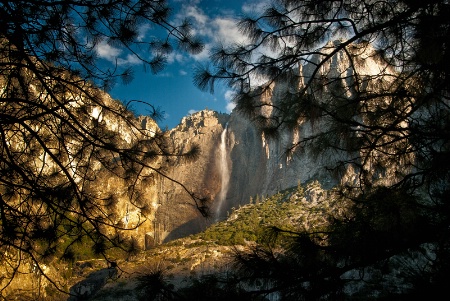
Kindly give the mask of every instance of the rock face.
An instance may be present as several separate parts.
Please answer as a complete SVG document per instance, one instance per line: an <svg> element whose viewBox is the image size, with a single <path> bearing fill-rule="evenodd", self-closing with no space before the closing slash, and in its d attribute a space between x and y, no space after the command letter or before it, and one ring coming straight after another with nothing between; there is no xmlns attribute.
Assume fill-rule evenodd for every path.
<svg viewBox="0 0 450 301"><path fill-rule="evenodd" d="M288 188L317 179L326 190L343 180L351 180L351 174L332 176L324 167L348 154L325 153L320 158L316 158L311 149L297 149L295 158L285 154L286 148L306 137L312 136L317 131L326 131L326 124L320 120L312 121L302 120L294 130L281 132L278 139L269 139L256 129L251 122L235 113L231 115L205 110L183 118L179 125L165 134L176 150L187 150L193 145L198 145L201 153L196 161L185 161L182 157L164 160L160 158L155 163L155 170L146 170L138 182L132 185L120 178L107 177L108 172L100 168L96 170L96 180L88 185L100 197L113 191L117 200L114 210L114 223L131 231L123 231L124 235L133 237L142 249L148 249L160 243L201 231L214 222L226 218L231 208L248 203L251 197L258 195L269 195ZM147 117L139 117L131 127L114 120L94 106L86 118L99 123L105 123L110 131L116 133L124 147L130 146L142 131L154 133L159 132L156 122ZM207 219L202 216L187 191L191 191L198 195L210 200L211 218ZM286 88L281 84L274 84L270 95L265 95L262 101L273 103ZM361 73L368 76L381 70L367 60ZM344 73L349 67L341 62L333 61L328 70ZM139 195L137 207L131 204L129 194L131 185ZM307 64L299 70L306 78L310 69ZM118 105L109 96L105 95L108 105ZM25 266L23 272L33 273L33 266ZM372 170L371 165L378 163L368 161L367 170ZM271 111L262 112L270 116ZM388 179L393 175L386 173Z"/></svg>
<svg viewBox="0 0 450 301"><path fill-rule="evenodd" d="M308 150L301 151L299 156L291 157L285 155L286 147L304 135L309 135L313 129L310 123L306 122L294 132L282 132L278 140L267 140L251 122L237 114L224 114L208 110L204 110L183 118L178 126L166 133L170 142L181 152L188 149L193 145L198 145L201 153L195 161L187 161L182 157L157 163L164 168L161 174L149 171L145 180L139 182L136 188L142 196L142 200L150 210L145 214L135 207L127 203L127 184L120 179L110 178L105 180L100 169L98 178L103 179L101 183L93 183L99 192L115 190L119 199L115 211L118 221L126 228L131 229L140 223L143 223L133 231L125 231L124 235L134 237L142 249L148 249L157 244L204 230L208 226L213 222L226 218L231 208L248 203L251 197L258 195L269 195L281 190L319 178L323 186L336 184L337 180L332 178L321 168L323 161L317 162ZM209 219L202 216L186 189L209 200L211 215ZM139 117L136 122L142 125L142 129L155 130L155 123L149 118ZM125 142L131 135L122 129L120 133ZM110 120L103 120L111 124L112 130L116 124ZM277 93L276 86L273 93Z"/></svg>
<svg viewBox="0 0 450 301"><path fill-rule="evenodd" d="M307 131L311 131L311 127L308 123L296 132L290 133L285 132L276 140L267 140L250 121L236 114L229 115L205 110L184 118L176 128L170 131L170 136L174 143L186 148L193 144L199 144L201 151L199 158L194 162L184 162L180 160L168 167L168 176L183 184L186 188L212 200L211 209L212 218L208 219L203 218L194 205L189 195L178 184L162 177L159 187L159 204L155 219L155 237L158 242L167 241L194 233L203 230L212 222L226 218L228 212L231 208L248 203L250 198L259 195L269 195L278 191L315 179L319 179L325 184L335 184L336 180L330 178L308 152L304 151L301 156L293 158L285 155L286 147Z"/></svg>
<svg viewBox="0 0 450 301"><path fill-rule="evenodd" d="M179 125L168 133L171 140L183 150L194 144L200 147L200 156L193 162L186 162L181 158L167 166L167 176L182 184L189 190L200 196L213 200L219 193L221 189L220 158L220 137L230 117L225 114L204 110L184 118ZM187 235L205 228L211 222L202 216L195 206L192 199L179 184L161 176L159 186L159 205L155 222L155 239L159 242Z"/></svg>
<svg viewBox="0 0 450 301"><path fill-rule="evenodd" d="M333 139L334 151L323 148L319 158L316 151L307 146L302 148L296 145L295 156L287 155L286 150L302 140L332 132L331 122L324 117L316 118L308 116L296 121L297 125L292 129L281 130L277 139L269 139L256 129L251 122L235 113L228 115L207 111L202 111L183 119L179 126L171 131L170 135L175 143L183 147L196 142L203 152L197 162L188 164L179 163L171 166L169 175L200 194L208 196L213 202L212 206L213 220L223 219L230 208L246 204L251 196L269 194L317 179L326 190L339 183L358 184L358 175L367 174L373 184L382 184L393 179L403 162L388 162L381 153L366 159L358 172L349 165L343 166L332 175L325 167L335 167L336 162L366 157L362 150L354 149L352 154L336 149L350 149L339 145L349 142L336 135ZM344 51L337 53L321 70L319 76L313 72L321 55L312 56L311 63L299 67L297 71L300 75L298 85L302 87L313 76L327 79L334 84L317 91L315 95L320 103L334 104L337 95L330 89L336 89L345 98L352 98L358 93L353 89L354 71L362 78L378 76L383 85L388 85L395 76L395 71L382 65L373 58L371 49L367 46L349 48L355 55L354 61L350 61ZM203 219L199 219L194 208L184 204L189 201L173 183L163 183L160 198L166 201L158 209L156 224L162 225L161 240L168 240L198 231L209 223ZM273 83L269 92L260 97L261 103L276 104L287 91L291 88L282 83ZM367 103L368 111L362 111L355 118L361 119L361 124L369 124L371 111L378 107L390 105L389 100L376 99ZM264 106L260 114L267 117L277 118L274 106ZM334 41L323 48L323 53L329 53L339 41ZM380 87L367 84L365 92L377 91ZM349 74L345 79L340 79L341 74ZM386 141L390 148L392 141ZM405 125L399 124L400 131ZM358 129L351 129L356 134ZM410 160L414 158L404 158Z"/></svg>
<svg viewBox="0 0 450 301"><path fill-rule="evenodd" d="M308 124L295 132L282 132L276 140L268 140L256 129L252 123L237 115L233 114L230 119L229 127L230 153L232 165L233 165L231 174L230 187L227 198L229 207L247 203L250 196L271 194L284 189L295 186L300 182L303 183L315 179L320 179L322 182L330 184L333 180L320 168L323 164L317 161L311 156L307 150L303 151L299 156L291 157L285 153L288 146L306 131L310 131L310 125Z"/></svg>
<svg viewBox="0 0 450 301"><path fill-rule="evenodd" d="M135 186L141 196L142 206L130 206L128 194L129 185L121 179L108 178L106 172L98 169L97 180L90 185L99 195L114 191L118 200L115 210L115 221L129 230L139 224L136 229L125 234L134 237L142 248L147 249L158 243L199 231L214 221L225 218L230 208L247 203L252 196L269 194L313 180L319 180L325 189L340 182L339 177L332 177L323 167L336 158L331 154L322 156L319 162L308 148L297 150L298 156L292 157L285 154L286 148L304 137L310 136L322 127L321 122L304 120L292 131L283 131L277 140L268 139L255 128L250 121L234 113L230 115L204 110L183 118L177 127L166 133L169 139L176 149L184 150L195 144L199 146L201 153L197 161L187 162L182 158L166 161L160 160L154 164L165 169L162 173L147 171L142 180ZM127 126L110 118L98 108L94 107L89 113L89 117L107 125L110 130L117 133L124 145L130 145L139 135L131 130L127 130ZM201 216L186 189L211 200L210 206L213 217L208 220ZM137 117L133 130L155 132L159 131L155 122L147 117ZM287 88L281 84L274 84L272 91L263 101L270 103L276 100ZM327 69L343 73L347 67L344 56L333 62ZM365 62L361 74L380 73L376 65ZM306 79L311 67L307 65L300 69ZM104 95L107 105L117 105L108 95ZM144 214L140 208L145 206L150 209ZM270 111L264 113L271 115Z"/></svg>

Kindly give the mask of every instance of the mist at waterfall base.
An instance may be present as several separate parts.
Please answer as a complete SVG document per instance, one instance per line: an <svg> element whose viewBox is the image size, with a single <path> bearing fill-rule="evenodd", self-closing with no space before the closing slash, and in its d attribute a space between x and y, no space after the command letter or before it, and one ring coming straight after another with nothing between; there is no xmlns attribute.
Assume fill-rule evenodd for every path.
<svg viewBox="0 0 450 301"><path fill-rule="evenodd" d="M221 189L216 199L216 201L215 220L218 221L224 218L222 211L223 204L225 203L228 190L229 187L230 173L228 165L227 140L228 124L227 122L221 134L221 137L219 149L219 166L221 178Z"/></svg>

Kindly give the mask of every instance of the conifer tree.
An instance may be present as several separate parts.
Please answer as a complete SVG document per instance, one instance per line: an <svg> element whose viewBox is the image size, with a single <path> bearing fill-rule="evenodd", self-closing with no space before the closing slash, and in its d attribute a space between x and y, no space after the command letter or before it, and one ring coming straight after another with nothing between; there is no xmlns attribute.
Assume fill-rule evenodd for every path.
<svg viewBox="0 0 450 301"><path fill-rule="evenodd" d="M193 37L188 21L177 25L169 23L170 8L164 0L133 0L129 1L99 0L55 1L15 0L0 2L0 259L3 273L0 277L0 288L8 286L24 265L33 266L38 274L45 274L42 266L52 258L73 258L78 248L89 248L103 257L111 246L119 246L131 251L136 244L131 241L126 243L110 229L123 229L110 209L116 204L117 198L113 190L102 194L92 185L93 181L115 177L128 181L130 206L138 207L143 213L147 210L135 186L151 172L165 177L157 158L176 156L194 158L197 152L196 148L180 154L168 144L162 132L151 126L144 128L126 106L113 101L104 93L119 79L126 83L132 80L132 70L118 61L113 67L101 63L96 52L100 46L111 45L141 61L144 67L155 73L163 69L168 54L175 49L196 53L202 50L202 44ZM130 134L129 140L122 137L104 120L113 120L119 129ZM155 32L143 39L139 36L141 30L149 28ZM159 113L151 104L147 104L149 112L156 119ZM204 214L206 207L192 194L194 200Z"/></svg>
<svg viewBox="0 0 450 301"><path fill-rule="evenodd" d="M274 292L284 300L312 300L344 298L344 291L365 296L371 295L390 298L403 296L437 296L445 290L445 276L449 271L450 251L448 241L450 225L449 197L450 193L450 134L450 54L448 45L450 33L450 3L445 0L420 1L398 0L375 1L277 0L261 14L243 18L238 25L248 41L239 45L225 45L217 48L211 56L212 67L199 68L194 79L199 88L212 91L217 82L223 82L236 91L235 110L251 119L267 137L275 138L281 130L295 130L300 126L311 126L311 133L294 142L287 151L288 156L309 146L317 155L335 153L337 161L325 167L341 175L353 170L357 177L342 184L337 193L348 209L343 216L332 214L327 228L317 232L299 231L290 248L278 254L269 247L260 246L248 254L241 254L238 258L247 279L265 281L267 289L260 293ZM274 229L280 234L285 233L280 229Z"/></svg>

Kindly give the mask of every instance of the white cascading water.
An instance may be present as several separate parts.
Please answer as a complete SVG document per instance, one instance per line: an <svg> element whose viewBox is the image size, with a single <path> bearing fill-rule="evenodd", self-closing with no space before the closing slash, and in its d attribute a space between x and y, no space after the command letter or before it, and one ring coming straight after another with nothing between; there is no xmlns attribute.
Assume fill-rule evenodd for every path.
<svg viewBox="0 0 450 301"><path fill-rule="evenodd" d="M221 185L221 189L218 195L217 201L216 214L216 220L219 220L221 216L221 212L224 201L225 202L228 190L230 175L228 164L227 147L227 132L228 124L226 124L224 129L221 134L220 149L219 148L220 154L220 163Z"/></svg>

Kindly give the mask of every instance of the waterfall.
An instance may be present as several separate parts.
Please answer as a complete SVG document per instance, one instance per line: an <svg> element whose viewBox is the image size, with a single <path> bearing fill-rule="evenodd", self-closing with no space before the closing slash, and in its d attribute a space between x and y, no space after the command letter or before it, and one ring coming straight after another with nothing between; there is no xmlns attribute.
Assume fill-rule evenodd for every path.
<svg viewBox="0 0 450 301"><path fill-rule="evenodd" d="M217 201L216 214L216 220L219 220L221 216L221 212L224 201L225 202L228 190L229 185L230 175L228 164L227 147L227 134L228 122L221 134L220 149L219 147L220 155L220 159L219 163L221 179L221 189L218 195Z"/></svg>

